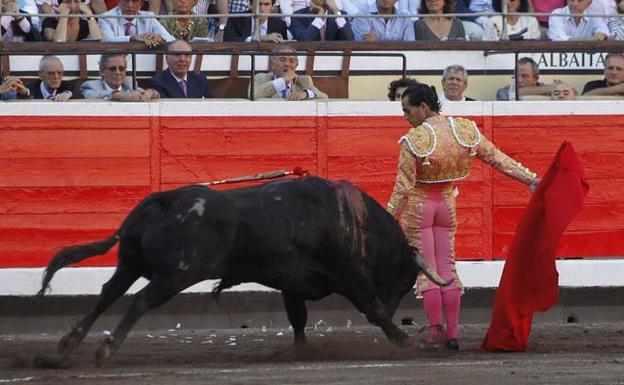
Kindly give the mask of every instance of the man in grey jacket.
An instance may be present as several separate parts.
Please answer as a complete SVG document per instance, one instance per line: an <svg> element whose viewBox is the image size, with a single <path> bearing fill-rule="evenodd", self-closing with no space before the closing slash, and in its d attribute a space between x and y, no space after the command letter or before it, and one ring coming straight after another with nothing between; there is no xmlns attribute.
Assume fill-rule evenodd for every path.
<svg viewBox="0 0 624 385"><path fill-rule="evenodd" d="M144 90L140 88L133 89L131 79L126 77L127 60L124 54L116 54L103 54L100 59L99 68L101 79L88 81L82 84L80 88L82 94L85 99L101 99L132 102L143 102L158 99L159 95L157 91L150 89Z"/></svg>
<svg viewBox="0 0 624 385"><path fill-rule="evenodd" d="M292 101L314 99L328 99L327 95L315 87L311 77L306 75L297 75L295 71L298 65L298 60L295 49L289 46L283 45L279 45L271 51L274 53L286 53L282 56L271 56L269 60L270 73L259 73L254 76L254 98L280 98L286 100Z"/></svg>

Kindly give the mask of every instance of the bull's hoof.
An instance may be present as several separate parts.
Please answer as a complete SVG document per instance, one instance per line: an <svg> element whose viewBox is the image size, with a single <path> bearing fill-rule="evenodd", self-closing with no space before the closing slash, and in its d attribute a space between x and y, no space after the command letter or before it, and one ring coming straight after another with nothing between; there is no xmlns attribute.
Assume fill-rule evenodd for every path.
<svg viewBox="0 0 624 385"><path fill-rule="evenodd" d="M81 328L73 328L70 332L62 337L57 347L57 351L64 356L68 354L76 348L84 338L85 334Z"/></svg>
<svg viewBox="0 0 624 385"><path fill-rule="evenodd" d="M96 353L95 361L96 367L102 367L110 357L112 353L112 349L113 341L111 337L107 337L103 342L99 348Z"/></svg>
<svg viewBox="0 0 624 385"><path fill-rule="evenodd" d="M398 347L405 348L409 348L414 346L415 344L416 346L416 340L413 338L408 336L404 339L400 341L397 341L396 344Z"/></svg>

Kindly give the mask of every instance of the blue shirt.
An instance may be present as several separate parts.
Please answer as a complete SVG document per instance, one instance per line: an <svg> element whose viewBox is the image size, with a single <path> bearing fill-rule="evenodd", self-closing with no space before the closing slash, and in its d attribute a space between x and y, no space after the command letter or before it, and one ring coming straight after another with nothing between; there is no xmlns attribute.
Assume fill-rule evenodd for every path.
<svg viewBox="0 0 624 385"><path fill-rule="evenodd" d="M378 18L356 18L352 23L352 27L355 40L362 40L365 33L373 33L377 35L380 41L415 41L415 36L412 18L396 18L398 17L386 18L380 17ZM379 14L375 7L375 12L371 12L372 15ZM397 10L395 5L395 14L402 15Z"/></svg>

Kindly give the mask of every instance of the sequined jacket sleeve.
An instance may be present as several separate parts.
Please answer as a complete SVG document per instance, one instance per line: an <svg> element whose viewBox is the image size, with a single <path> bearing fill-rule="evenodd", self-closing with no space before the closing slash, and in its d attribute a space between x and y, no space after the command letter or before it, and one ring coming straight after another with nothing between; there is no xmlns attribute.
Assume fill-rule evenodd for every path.
<svg viewBox="0 0 624 385"><path fill-rule="evenodd" d="M387 209L395 218L399 218L407 203L409 190L415 185L416 175L415 158L410 150L406 141L402 141L402 146L399 155L397 176L393 190L388 205Z"/></svg>
<svg viewBox="0 0 624 385"><path fill-rule="evenodd" d="M526 184L538 183L537 174L531 171L495 147L493 143L483 136L480 142L476 149L476 156L483 161L491 166L498 171L516 180Z"/></svg>

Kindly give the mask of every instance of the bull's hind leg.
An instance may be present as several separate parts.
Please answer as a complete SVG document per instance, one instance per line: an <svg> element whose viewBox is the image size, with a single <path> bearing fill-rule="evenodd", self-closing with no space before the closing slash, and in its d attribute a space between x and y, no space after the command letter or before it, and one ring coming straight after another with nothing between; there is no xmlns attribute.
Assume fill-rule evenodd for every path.
<svg viewBox="0 0 624 385"><path fill-rule="evenodd" d="M305 328L307 321L307 310L305 300L299 296L289 292L282 292L283 299L289 320L293 328L294 333L295 345L298 346L305 345L307 342L305 334Z"/></svg>
<svg viewBox="0 0 624 385"><path fill-rule="evenodd" d="M136 323L146 312L163 304L169 300L181 291L195 283L183 279L179 276L169 276L155 275L147 285L135 295L133 300L129 308L119 324L112 334L104 340L96 354L96 364L98 367L103 365L113 352L119 348L127 336L128 333Z"/></svg>
<svg viewBox="0 0 624 385"><path fill-rule="evenodd" d="M125 293L134 282L139 278L139 274L131 271L127 268L123 266L118 266L112 277L103 286L100 294L95 305L89 312L80 322L73 326L70 332L62 337L57 348L58 352L66 356L77 347L84 338L93 324L100 315L110 307L112 303Z"/></svg>

